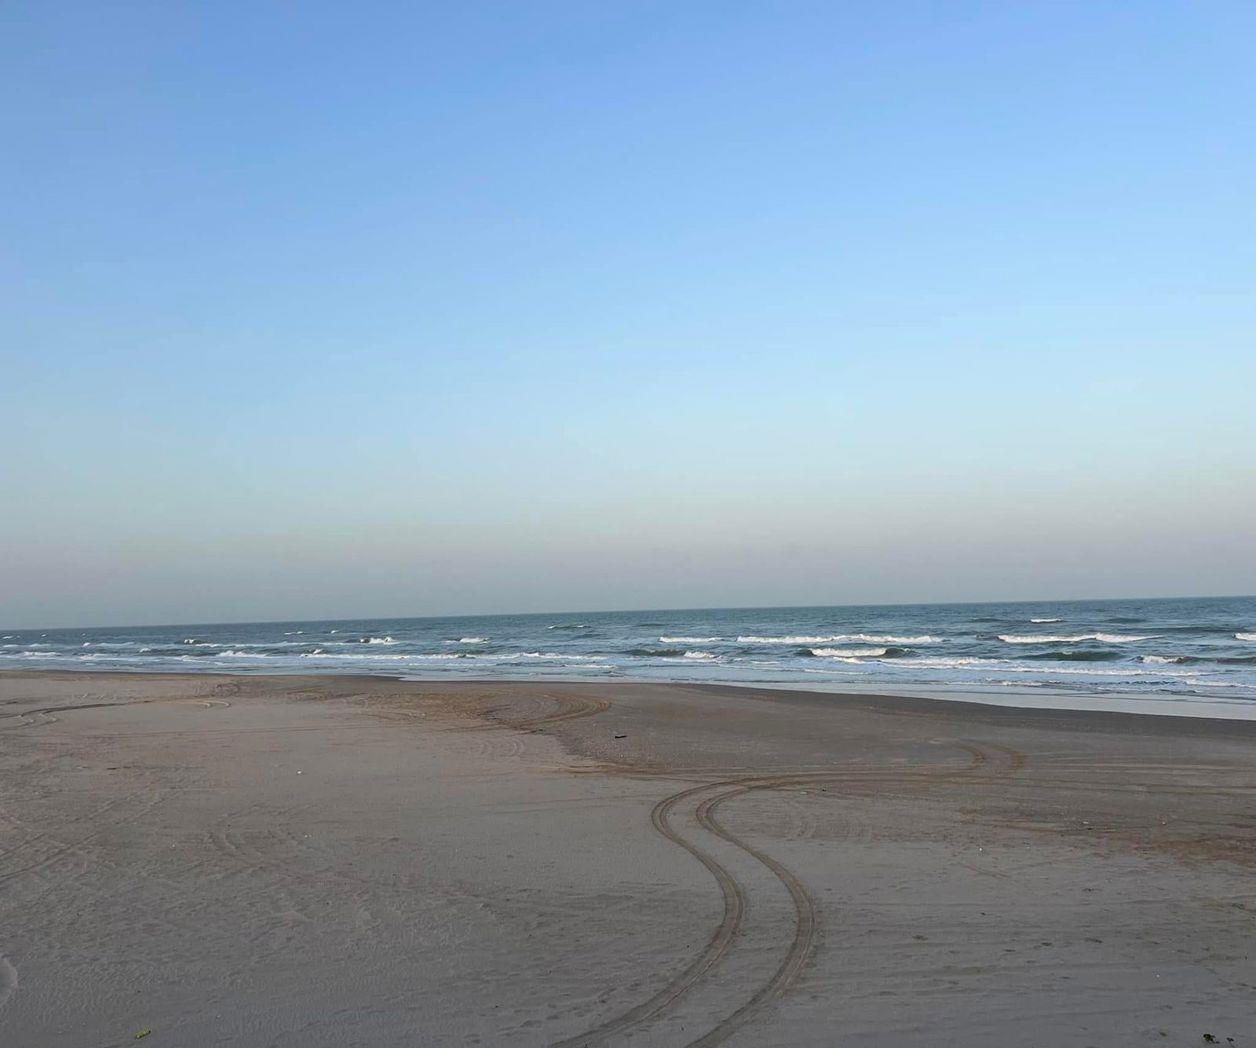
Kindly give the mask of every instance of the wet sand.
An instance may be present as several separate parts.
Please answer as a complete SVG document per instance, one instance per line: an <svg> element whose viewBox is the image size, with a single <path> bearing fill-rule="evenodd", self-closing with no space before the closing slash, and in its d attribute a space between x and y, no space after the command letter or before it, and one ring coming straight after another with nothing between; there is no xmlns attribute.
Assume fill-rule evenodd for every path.
<svg viewBox="0 0 1256 1048"><path fill-rule="evenodd" d="M406 682L362 677L253 677L0 673L0 1045L81 1048L137 1043L156 1045L895 1045L1175 1045L1256 1044L1256 724L695 686Z"/></svg>

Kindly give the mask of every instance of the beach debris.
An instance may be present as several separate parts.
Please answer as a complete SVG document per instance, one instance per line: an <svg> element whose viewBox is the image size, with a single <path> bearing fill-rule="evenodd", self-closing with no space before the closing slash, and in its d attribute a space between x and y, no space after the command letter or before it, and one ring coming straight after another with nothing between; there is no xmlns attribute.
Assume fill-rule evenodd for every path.
<svg viewBox="0 0 1256 1048"><path fill-rule="evenodd" d="M615 739L623 739L628 736L625 734L616 734L612 737Z"/></svg>
<svg viewBox="0 0 1256 1048"><path fill-rule="evenodd" d="M139 1040L148 1037L152 1032L150 1028L146 1028L141 1030L134 1035L134 1039Z"/></svg>
<svg viewBox="0 0 1256 1048"><path fill-rule="evenodd" d="M1207 1043L1213 1044L1220 1043L1216 1037L1210 1033L1203 1033L1203 1040Z"/></svg>

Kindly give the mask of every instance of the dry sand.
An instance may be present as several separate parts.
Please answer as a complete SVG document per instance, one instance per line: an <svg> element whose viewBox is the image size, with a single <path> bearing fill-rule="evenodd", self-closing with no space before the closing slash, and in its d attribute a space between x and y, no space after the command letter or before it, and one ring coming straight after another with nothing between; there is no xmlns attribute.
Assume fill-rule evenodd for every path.
<svg viewBox="0 0 1256 1048"><path fill-rule="evenodd" d="M1016 710L927 701L667 685L425 684L355 677L234 677L0 674L0 1046L90 1048L137 1043L156 1045L715 1045L1072 1046L1256 1044L1256 724Z"/></svg>

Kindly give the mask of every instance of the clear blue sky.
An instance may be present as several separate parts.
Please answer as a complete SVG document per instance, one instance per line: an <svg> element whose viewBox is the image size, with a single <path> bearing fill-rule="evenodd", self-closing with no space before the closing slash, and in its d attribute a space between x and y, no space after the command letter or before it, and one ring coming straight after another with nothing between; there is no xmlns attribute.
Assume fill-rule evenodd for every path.
<svg viewBox="0 0 1256 1048"><path fill-rule="evenodd" d="M0 117L3 127L0 347L0 624L13 626L594 608L1254 592L1256 577L1256 4L1236 3L727 3L183 4L7 3L0 11Z"/></svg>

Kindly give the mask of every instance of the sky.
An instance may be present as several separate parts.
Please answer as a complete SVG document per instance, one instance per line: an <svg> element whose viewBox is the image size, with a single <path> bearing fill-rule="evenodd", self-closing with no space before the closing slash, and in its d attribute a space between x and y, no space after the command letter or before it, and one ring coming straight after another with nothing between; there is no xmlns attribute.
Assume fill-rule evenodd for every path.
<svg viewBox="0 0 1256 1048"><path fill-rule="evenodd" d="M1245 2L877 3L29 3L0 7L0 442L0 624L12 627L640 608L1255 593L1256 581L1256 5Z"/></svg>

